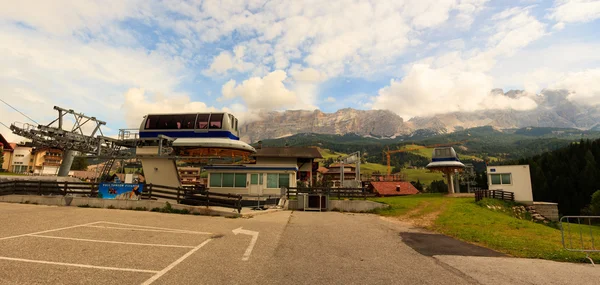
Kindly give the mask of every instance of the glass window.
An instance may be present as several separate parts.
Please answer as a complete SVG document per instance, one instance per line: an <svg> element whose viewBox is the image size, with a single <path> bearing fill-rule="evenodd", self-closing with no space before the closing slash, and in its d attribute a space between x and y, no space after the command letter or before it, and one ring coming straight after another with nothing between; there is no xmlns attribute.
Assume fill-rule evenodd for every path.
<svg viewBox="0 0 600 285"><path fill-rule="evenodd" d="M511 184L511 174L501 174L501 175L502 184Z"/></svg>
<svg viewBox="0 0 600 285"><path fill-rule="evenodd" d="M246 183L247 177L246 173L236 173L235 176L235 187L239 187L244 188L246 187Z"/></svg>
<svg viewBox="0 0 600 285"><path fill-rule="evenodd" d="M279 177L278 174L274 174L271 173L267 174L267 188L279 188L278 185L279 180L278 182Z"/></svg>
<svg viewBox="0 0 600 285"><path fill-rule="evenodd" d="M223 114L211 114L210 119L210 129L221 129L222 126Z"/></svg>
<svg viewBox="0 0 600 285"><path fill-rule="evenodd" d="M489 175L491 176L491 184L494 185L500 185L501 183L501 178L500 174L493 174Z"/></svg>
<svg viewBox="0 0 600 285"><path fill-rule="evenodd" d="M258 174L251 174L251 184L254 185L258 185Z"/></svg>
<svg viewBox="0 0 600 285"><path fill-rule="evenodd" d="M234 174L232 173L223 173L223 178L222 187L234 187Z"/></svg>
<svg viewBox="0 0 600 285"><path fill-rule="evenodd" d="M182 121L183 123L181 128L184 129L194 129L194 127L196 120L196 114L185 114Z"/></svg>
<svg viewBox="0 0 600 285"><path fill-rule="evenodd" d="M239 120L235 119L235 129L234 127L235 131L238 131L238 121Z"/></svg>
<svg viewBox="0 0 600 285"><path fill-rule="evenodd" d="M210 114L199 114L197 118L197 125L198 129L208 129L208 122Z"/></svg>
<svg viewBox="0 0 600 285"><path fill-rule="evenodd" d="M157 129L158 124L158 120L159 116L155 115L149 115L147 118L146 122L145 129Z"/></svg>
<svg viewBox="0 0 600 285"><path fill-rule="evenodd" d="M289 187L289 174L279 174L279 187L277 188L285 187Z"/></svg>
<svg viewBox="0 0 600 285"><path fill-rule="evenodd" d="M210 187L221 187L222 174L220 173L211 173L210 176Z"/></svg>
<svg viewBox="0 0 600 285"><path fill-rule="evenodd" d="M235 121L233 115L229 114L228 117L229 115L229 119L231 122L231 129L234 130L235 128Z"/></svg>

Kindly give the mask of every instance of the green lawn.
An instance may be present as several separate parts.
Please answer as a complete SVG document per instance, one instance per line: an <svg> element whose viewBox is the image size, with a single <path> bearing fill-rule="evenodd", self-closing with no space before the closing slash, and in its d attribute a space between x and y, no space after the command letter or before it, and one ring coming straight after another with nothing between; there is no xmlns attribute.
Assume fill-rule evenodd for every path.
<svg viewBox="0 0 600 285"><path fill-rule="evenodd" d="M403 197L372 198L372 200L389 204L391 208L379 211L378 213L385 216L393 216L408 219L419 217L436 211L440 213L429 228L437 232L451 236L464 241L484 246L517 257L546 259L558 261L581 262L590 262L585 259L585 253L571 252L563 249L560 230L549 226L515 218L507 214L489 209L475 203L473 198L446 198L438 194L423 194ZM571 225L573 230L573 246L580 242L579 232L576 225ZM600 228L596 227L593 230L597 249L600 239ZM600 262L600 253L591 255L595 262ZM587 241L584 236L584 243L590 248L591 242L588 235ZM586 227L584 233L590 231Z"/></svg>
<svg viewBox="0 0 600 285"><path fill-rule="evenodd" d="M402 169L402 173L406 173L406 179L409 181L419 181L425 185L429 185L432 181L437 180L442 180L444 179L442 173L436 172L432 172L426 169Z"/></svg>
<svg viewBox="0 0 600 285"><path fill-rule="evenodd" d="M17 173L7 172L0 172L0 176L27 176L24 174Z"/></svg>
<svg viewBox="0 0 600 285"><path fill-rule="evenodd" d="M387 172L387 166L381 164L375 163L370 163L366 162L368 163L361 163L360 168L362 173L364 174L371 173L378 171L382 174L388 173Z"/></svg>

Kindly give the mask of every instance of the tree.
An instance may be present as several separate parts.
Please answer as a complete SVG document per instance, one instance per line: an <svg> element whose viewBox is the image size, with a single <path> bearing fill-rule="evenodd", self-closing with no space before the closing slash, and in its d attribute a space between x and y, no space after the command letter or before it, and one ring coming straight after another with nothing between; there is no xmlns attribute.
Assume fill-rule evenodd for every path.
<svg viewBox="0 0 600 285"><path fill-rule="evenodd" d="M71 170L87 170L88 164L86 157L81 156L79 157L75 157L71 166Z"/></svg>
<svg viewBox="0 0 600 285"><path fill-rule="evenodd" d="M421 180L417 180L417 182L413 181L410 182L416 189L422 192L423 190L423 184L419 181Z"/></svg>
<svg viewBox="0 0 600 285"><path fill-rule="evenodd" d="M432 181L429 187L428 192L435 193L446 193L448 192L448 188L446 184L443 180L434 180L436 181Z"/></svg>

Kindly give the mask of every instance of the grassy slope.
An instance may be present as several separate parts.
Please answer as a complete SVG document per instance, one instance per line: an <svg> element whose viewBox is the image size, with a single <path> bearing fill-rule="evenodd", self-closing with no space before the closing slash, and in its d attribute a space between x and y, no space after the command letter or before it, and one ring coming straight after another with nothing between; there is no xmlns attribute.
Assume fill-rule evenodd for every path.
<svg viewBox="0 0 600 285"><path fill-rule="evenodd" d="M580 262L586 262L585 254L567 251L562 247L561 231L551 227L525 220L521 220L500 212L494 211L476 204L473 198L445 198L441 195L431 194L425 194L402 197L377 198L373 200L391 205L390 209L379 211L380 215L410 218L414 218L435 211L441 211L430 229L459 239L468 242L477 244L518 257L547 259L559 261ZM600 254L591 255L595 262L600 262ZM600 228L595 228L595 237L600 236ZM579 235L573 235L576 242ZM410 217L404 216L410 212ZM575 230L577 225L572 225Z"/></svg>
<svg viewBox="0 0 600 285"><path fill-rule="evenodd" d="M442 173L436 172L430 172L429 170L425 169L403 169L402 172L406 174L406 177L408 181L419 181L424 184L428 185L434 180L442 180L444 179L442 175Z"/></svg>

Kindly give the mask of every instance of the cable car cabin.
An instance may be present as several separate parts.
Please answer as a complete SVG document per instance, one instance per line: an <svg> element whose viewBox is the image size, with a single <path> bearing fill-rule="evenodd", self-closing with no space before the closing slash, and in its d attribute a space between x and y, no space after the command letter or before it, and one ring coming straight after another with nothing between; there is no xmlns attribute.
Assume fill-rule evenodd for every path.
<svg viewBox="0 0 600 285"><path fill-rule="evenodd" d="M438 147L433 149L432 156L432 161L427 166L427 168L448 167L453 167L464 168L464 164L460 162L457 154L452 147Z"/></svg>
<svg viewBox="0 0 600 285"><path fill-rule="evenodd" d="M201 113L197 114L150 114L145 117L140 128L140 138L152 138L156 137L160 134L175 138L228 138L234 140L239 140L238 121L232 114L226 113Z"/></svg>
<svg viewBox="0 0 600 285"><path fill-rule="evenodd" d="M145 116L140 127L139 135L141 139L156 138L160 135L164 135L175 139L173 143L173 147L223 149L231 149L243 152L249 152L254 153L255 149L249 145L239 140L238 119L231 114L223 112L217 113L199 113L177 114L150 114Z"/></svg>

